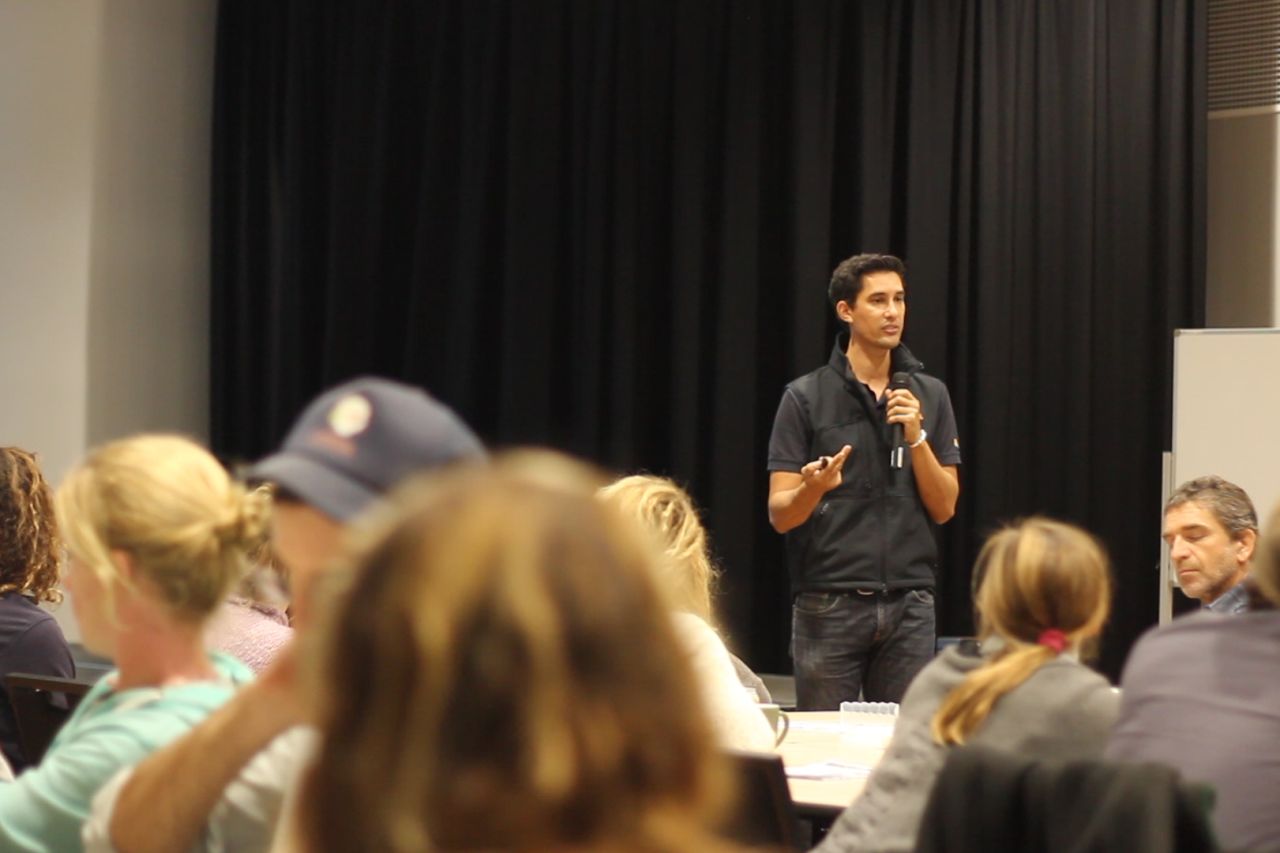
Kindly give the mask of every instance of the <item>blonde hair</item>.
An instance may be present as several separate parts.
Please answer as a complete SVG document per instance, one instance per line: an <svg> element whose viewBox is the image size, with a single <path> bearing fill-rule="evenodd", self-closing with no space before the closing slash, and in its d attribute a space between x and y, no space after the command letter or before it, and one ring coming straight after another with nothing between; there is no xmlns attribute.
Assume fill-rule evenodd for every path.
<svg viewBox="0 0 1280 853"><path fill-rule="evenodd" d="M1250 574L1261 593L1276 606L1280 606L1280 504L1277 504L1270 513L1263 534L1260 538L1250 570Z"/></svg>
<svg viewBox="0 0 1280 853"><path fill-rule="evenodd" d="M355 540L355 571L331 573L318 589L322 639L311 655L324 744L303 789L298 827L308 849L400 851L556 848L678 850L717 849L704 829L724 802L729 782L660 592L653 581L653 551L628 521L592 497L598 481L560 456L525 453L484 468L444 472L399 494L392 512Z"/></svg>
<svg viewBox="0 0 1280 853"><path fill-rule="evenodd" d="M675 608L694 614L712 623L712 592L718 573L710 556L706 532L692 499L678 484L668 478L650 475L633 475L621 478L600 490L598 495L627 516L637 520L656 536L665 558L660 565L660 579Z"/></svg>
<svg viewBox="0 0 1280 853"><path fill-rule="evenodd" d="M0 447L0 593L19 592L40 601L55 603L62 600L59 584L62 546L53 507L53 497L33 454L16 447Z"/></svg>
<svg viewBox="0 0 1280 853"><path fill-rule="evenodd" d="M146 434L111 442L92 451L64 480L55 498L56 513L69 550L97 575L110 596L115 583L126 584L110 552L122 551L129 555L136 569L178 618L200 623L214 611L247 567L246 549L262 535L268 506L259 494L250 496L207 451L183 436Z"/></svg>
<svg viewBox="0 0 1280 853"><path fill-rule="evenodd" d="M1101 545L1091 536L1075 526L1035 516L998 531L986 541L974 567L979 583L975 601L980 625L980 638L1000 637L1004 645L993 659L972 672L947 696L932 720L932 735L941 744L961 744L981 726L997 701L1059 653L1038 641L1042 632L1053 629L1063 632L1069 646L1098 636L1108 616L1111 597L1109 561Z"/></svg>

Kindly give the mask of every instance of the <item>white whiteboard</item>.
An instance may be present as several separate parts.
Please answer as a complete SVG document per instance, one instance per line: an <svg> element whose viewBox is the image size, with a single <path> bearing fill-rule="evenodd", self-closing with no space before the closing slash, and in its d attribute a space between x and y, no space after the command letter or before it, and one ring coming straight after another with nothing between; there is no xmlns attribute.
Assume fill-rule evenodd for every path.
<svg viewBox="0 0 1280 853"><path fill-rule="evenodd" d="M1280 329L1180 329L1174 332L1174 374L1172 428L1172 467L1169 490L1194 477L1215 473L1242 487L1252 497L1261 524L1280 498L1280 456L1273 433L1280 425ZM1162 560L1162 593L1170 588L1167 558ZM1167 619L1162 594L1161 621Z"/></svg>

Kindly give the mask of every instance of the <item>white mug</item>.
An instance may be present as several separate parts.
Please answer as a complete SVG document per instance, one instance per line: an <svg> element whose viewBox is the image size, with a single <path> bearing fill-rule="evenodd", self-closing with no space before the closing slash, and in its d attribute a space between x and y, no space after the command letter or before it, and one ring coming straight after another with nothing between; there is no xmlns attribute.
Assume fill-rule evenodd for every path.
<svg viewBox="0 0 1280 853"><path fill-rule="evenodd" d="M776 704L757 703L757 706L765 718L770 728L775 734L775 746L781 744L789 731L789 716ZM779 723L782 724L779 730Z"/></svg>

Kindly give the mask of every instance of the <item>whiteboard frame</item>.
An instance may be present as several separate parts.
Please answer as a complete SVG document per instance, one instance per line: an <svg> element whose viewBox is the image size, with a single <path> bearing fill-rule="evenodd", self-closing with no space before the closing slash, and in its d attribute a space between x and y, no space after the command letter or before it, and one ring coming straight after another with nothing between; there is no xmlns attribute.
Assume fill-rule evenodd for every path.
<svg viewBox="0 0 1280 853"><path fill-rule="evenodd" d="M1170 459L1161 498L1161 521L1164 501L1180 483L1197 476L1216 473L1240 485L1252 498L1261 524L1280 497L1280 454L1268 439L1273 426L1280 423L1280 328L1220 328L1212 329L1177 329L1173 335L1173 381ZM1166 623L1171 617L1173 591L1178 587L1169 563L1167 547L1161 546L1159 620ZM1237 409L1200 404L1214 400L1214 392L1239 396Z"/></svg>

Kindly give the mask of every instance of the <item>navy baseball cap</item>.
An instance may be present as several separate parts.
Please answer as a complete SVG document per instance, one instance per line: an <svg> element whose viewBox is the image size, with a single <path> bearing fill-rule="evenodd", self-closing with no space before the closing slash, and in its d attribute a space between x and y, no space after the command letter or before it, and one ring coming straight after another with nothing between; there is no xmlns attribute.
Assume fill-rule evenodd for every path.
<svg viewBox="0 0 1280 853"><path fill-rule="evenodd" d="M259 461L249 472L250 479L273 483L334 519L345 522L353 518L412 474L462 461L485 459L484 447L467 425L452 410L418 388L381 378L362 377L329 390L312 402L297 420L277 452Z"/></svg>

